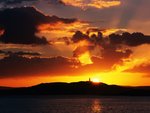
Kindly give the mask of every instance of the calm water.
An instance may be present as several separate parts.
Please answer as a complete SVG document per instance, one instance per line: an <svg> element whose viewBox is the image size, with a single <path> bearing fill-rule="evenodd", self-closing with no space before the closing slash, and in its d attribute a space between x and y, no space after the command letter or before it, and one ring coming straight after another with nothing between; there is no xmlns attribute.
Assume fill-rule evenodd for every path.
<svg viewBox="0 0 150 113"><path fill-rule="evenodd" d="M42 96L44 97L0 97L0 113L150 113L150 97L98 97L94 98L84 97L46 97Z"/></svg>

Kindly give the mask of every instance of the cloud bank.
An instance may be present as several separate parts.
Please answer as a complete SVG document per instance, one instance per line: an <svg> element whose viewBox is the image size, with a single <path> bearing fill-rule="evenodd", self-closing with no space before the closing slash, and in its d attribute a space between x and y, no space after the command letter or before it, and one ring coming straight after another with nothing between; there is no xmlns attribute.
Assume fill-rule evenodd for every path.
<svg viewBox="0 0 150 113"><path fill-rule="evenodd" d="M38 29L37 27L42 24L49 24L51 25L55 23L61 22L67 24L72 23L76 21L76 19L70 19L60 18L56 16L47 16L40 12L36 9L33 7L20 7L22 8L5 9L1 11L0 12L0 26L4 31L2 35L0 37L0 41L4 42L5 43L25 44L48 44L48 41L43 37L41 38L35 35L38 31Z"/></svg>
<svg viewBox="0 0 150 113"><path fill-rule="evenodd" d="M37 52L31 52L33 53L23 51L17 52L11 52L0 51L0 53L6 56L0 60L0 73L1 78L13 77L26 76L46 76L44 75L53 76L68 75L72 76L76 75L80 75L91 72L105 72L114 70L118 66L124 65L124 63L128 62L132 63L134 52L135 52L133 48L137 48L142 45L146 44L150 45L150 36L144 34L139 32L132 33L120 31L117 31L120 34L112 34L108 36L105 36L104 33L108 29L97 29L99 25L93 29L89 29L89 25L84 31L85 32L80 31L80 24L77 24L78 20L77 19L61 18L57 16L49 16L44 14L44 13L33 7L20 7L16 8L2 9L0 12L0 41L6 44L8 43L19 44L25 44L29 45L32 44L45 45L49 43L48 38L42 38L36 33L56 31L55 32L57 35L61 31L66 37L59 34L60 38L55 40L50 41L51 47L55 48L58 44L60 50L65 53L61 56L45 58ZM123 1L119 5L115 5L112 1L107 0L109 7L105 6L106 0L101 1L98 5L97 1L92 0L88 2L80 1L79 2L73 1L72 3L66 2L67 5L63 4L62 12L67 10L67 15L69 11L72 12L72 10L79 11L75 13L79 13L79 18L81 18L81 13L83 18L88 20L89 18L104 19L100 24L102 26L108 24L113 21L113 17L115 17L115 24L117 30L119 30L118 26L119 27L123 28L131 25L131 21L137 16L136 14L138 9L134 9L136 5L144 4L139 0L134 4L127 0ZM149 73L149 64L137 66L136 64L130 69L128 69L128 72L132 72ZM7 5L20 3L21 1L15 0L13 1L4 1ZM144 19L145 15L137 18L134 24L137 25L136 22L144 20L147 21L148 16ZM57 2L59 7L61 3L57 0L58 1L49 0L50 4L54 4ZM43 51L48 53L52 53L51 50L43 47ZM63 57L68 51L72 53L72 57L68 56ZM90 8L82 12L81 8L81 4L84 4L82 8ZM72 37L68 37L68 32L74 33ZM89 21L84 21L91 25L95 25ZM24 2L31 2L26 0L21 0ZM63 13L59 15L67 17ZM57 8L57 10L58 12L61 10ZM35 3L36 0L31 1ZM128 11L128 6L130 6ZM42 8L42 6L38 6ZM118 7L111 7L116 6ZM134 8L131 7L134 6ZM120 13L117 12L120 11Z"/></svg>
<svg viewBox="0 0 150 113"><path fill-rule="evenodd" d="M67 5L71 5L77 7L79 7L85 9L89 7L92 7L100 9L102 8L106 8L114 6L117 6L121 4L120 0L62 0L62 2L63 2Z"/></svg>

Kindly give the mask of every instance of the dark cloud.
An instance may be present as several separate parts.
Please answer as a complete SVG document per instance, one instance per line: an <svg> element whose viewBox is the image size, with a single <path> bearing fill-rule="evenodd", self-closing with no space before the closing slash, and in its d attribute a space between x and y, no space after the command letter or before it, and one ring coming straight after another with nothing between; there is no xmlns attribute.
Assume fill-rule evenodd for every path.
<svg viewBox="0 0 150 113"><path fill-rule="evenodd" d="M13 4L22 3L20 2L27 1L31 2L34 1L38 1L36 0L0 0L0 3Z"/></svg>
<svg viewBox="0 0 150 113"><path fill-rule="evenodd" d="M61 0L48 0L46 1L50 4L56 4L65 5L63 1Z"/></svg>
<svg viewBox="0 0 150 113"><path fill-rule="evenodd" d="M70 19L60 18L56 16L47 16L43 14L34 8L32 7L23 7L19 8L7 9L0 11L0 27L4 29L4 33L3 34L0 38L0 42L1 41L5 43L25 44L48 44L48 42L45 37L40 38L34 34L38 32L37 27L38 25L43 24L51 24L59 22L62 22L67 24L72 23L76 21L76 19Z"/></svg>
<svg viewBox="0 0 150 113"><path fill-rule="evenodd" d="M72 38L72 40L75 44L76 43L83 40L88 40L89 39L88 35L83 34L81 31L76 31Z"/></svg>
<svg viewBox="0 0 150 113"><path fill-rule="evenodd" d="M74 43L78 43L78 42L86 40L86 41L90 42L94 43L92 42L97 42L101 41L103 37L102 33L98 31L96 36L96 34L94 34L90 36L89 35L90 32L94 30L95 29L90 29L92 30L88 30L86 34L85 34L80 31L76 31L74 35L73 35L71 39L73 42ZM97 30L96 28L95 30Z"/></svg>
<svg viewBox="0 0 150 113"><path fill-rule="evenodd" d="M0 3L5 3L6 5L19 4L23 2L40 2L40 0L0 0ZM60 0L46 0L48 3L53 4L65 4Z"/></svg>
<svg viewBox="0 0 150 113"><path fill-rule="evenodd" d="M129 49L124 51L118 51L114 49L109 49L111 48L102 50L102 57L106 64L112 66L116 64L118 64L123 63L123 59L129 58L132 53L133 52Z"/></svg>
<svg viewBox="0 0 150 113"><path fill-rule="evenodd" d="M5 51L0 50L0 54L5 54Z"/></svg>
<svg viewBox="0 0 150 113"><path fill-rule="evenodd" d="M19 51L18 52L6 51L0 50L0 54L9 55L17 55L21 56L25 55L34 56L40 56L41 54L37 52L33 52Z"/></svg>
<svg viewBox="0 0 150 113"><path fill-rule="evenodd" d="M85 40L91 43L95 43L94 42L97 44L101 44L99 45L103 46L107 45L105 43L106 43L108 44L109 41L109 44L110 45L116 46L119 45L136 46L138 46L144 44L150 44L150 36L146 35L142 34L144 33L136 32L131 34L127 32L123 32L122 34L116 34L114 33L108 36L107 38L103 37L102 33L98 31L97 34L92 34L90 37L89 34L91 31L87 31L87 34L85 34L79 31L78 31L76 32L75 33L72 38L72 41L75 43ZM95 31L97 31L97 29L94 30ZM93 28L92 30L93 32ZM107 42L105 41L108 41L108 42Z"/></svg>
<svg viewBox="0 0 150 113"><path fill-rule="evenodd" d="M56 76L67 75L71 75L71 76L84 74L88 72L93 72L91 73L97 72L111 71L113 64L106 60L102 59L103 58L93 56L92 58L93 64L83 65L76 59L63 57L61 56L53 57L49 58L31 57L33 58L24 57L15 53L13 54L12 52L12 54L0 60L0 78L5 78L18 77L27 76L25 77L40 76Z"/></svg>
<svg viewBox="0 0 150 113"><path fill-rule="evenodd" d="M111 52L106 50L104 51L106 52L101 54L103 55L99 56L91 56L91 61L93 62L92 64L88 64L80 67L78 70L81 70L78 72L83 72L87 73L92 72L92 73L103 72L108 72L114 70L116 65L123 64L124 60L123 62L123 59L129 58L132 53L132 51L131 50L127 50L120 52L122 51L118 52L120 51L112 51L111 49ZM104 52L103 50L102 52ZM108 56L105 56L106 55Z"/></svg>
<svg viewBox="0 0 150 113"><path fill-rule="evenodd" d="M114 44L121 44L131 46L138 46L144 44L150 44L150 36L147 36L141 33L133 33L131 34L127 32L126 32L121 35L115 34L111 34L109 37L111 43Z"/></svg>
<svg viewBox="0 0 150 113"><path fill-rule="evenodd" d="M92 65L91 63L91 68L94 67L96 67L94 68L102 71L109 71L113 69L116 64L119 65L117 64L121 64L123 63L123 59L125 59L129 58L132 53L132 51L130 50L121 51L117 51L113 49L112 49L108 48L110 49L105 49L101 50L101 56L92 56L91 59L93 63Z"/></svg>
<svg viewBox="0 0 150 113"><path fill-rule="evenodd" d="M16 77L27 76L42 76L47 75L51 76L66 75L73 74L73 72L77 72L74 70L76 69L75 66L79 66L80 64L77 60L73 59L71 59L59 56L58 57L46 58L40 58L36 57L32 58L28 58L16 55L17 54L13 54L0 60L0 78L4 78L18 76Z"/></svg>
<svg viewBox="0 0 150 113"><path fill-rule="evenodd" d="M141 36L138 38L142 38L142 41L145 36L140 34L141 33L134 33L130 35L132 35L131 39L127 37L125 37L125 39L127 38L129 42L128 43L124 43L125 42L121 40L123 39L125 33L122 35L113 34L106 38L105 36L104 38L101 32L99 32L90 36L89 36L87 32L87 34L83 34L82 32L78 31L73 35L72 40L75 43L77 43L84 40L85 41L89 44L84 45L80 45L74 50L73 55L74 57L78 57L88 51L89 52L91 53L91 56L94 55L93 53L95 50L100 52L99 53L95 55L100 57L91 57L92 62L93 60L94 65L101 66L102 64L102 67L100 68L111 69L115 64L119 64L123 63L123 59L125 59L129 58L132 53L133 53L132 50L128 49L125 49L123 45L122 47L123 44L126 45L134 45L143 44L144 42L140 42L141 40L137 40L139 39L135 37L137 36ZM118 36L122 37L120 38L116 37ZM135 38L135 39L133 38L134 36ZM112 37L113 35L113 39ZM146 42L148 41L144 41ZM135 41L132 41L133 40Z"/></svg>

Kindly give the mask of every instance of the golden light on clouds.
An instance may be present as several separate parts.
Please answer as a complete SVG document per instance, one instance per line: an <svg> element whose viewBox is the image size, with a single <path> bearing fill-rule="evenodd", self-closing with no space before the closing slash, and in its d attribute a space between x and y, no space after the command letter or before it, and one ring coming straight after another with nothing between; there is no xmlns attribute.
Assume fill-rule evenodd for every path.
<svg viewBox="0 0 150 113"><path fill-rule="evenodd" d="M127 29L115 28L109 28L105 29L94 27L90 27L88 28L89 34L90 36L94 34L97 34L97 32L101 32L105 38L105 36L109 36L109 35L114 33L118 34L122 34L123 32L127 32L128 30ZM84 29L83 33L86 33L86 29Z"/></svg>
<svg viewBox="0 0 150 113"><path fill-rule="evenodd" d="M128 61L123 63L123 65L116 65L116 70L114 71L118 72L122 72L126 70L131 69L134 67L139 65L146 61L145 59L141 59L135 58L136 59L131 59Z"/></svg>
<svg viewBox="0 0 150 113"><path fill-rule="evenodd" d="M75 52L74 50L75 55L78 59L82 65L92 64L93 63L91 59L91 55L89 49L88 51L88 47L92 44L86 40L82 40L84 41L80 41L77 43L73 44L74 48ZM78 49L79 48L81 49Z"/></svg>
<svg viewBox="0 0 150 113"><path fill-rule="evenodd" d="M137 47L134 47L132 48L134 52L133 53L130 57L129 59L125 59L122 65L116 65L116 70L114 71L121 72L122 72L126 70L131 69L137 66L139 66L143 64L150 64L150 59L149 55L150 57L150 52L148 51L147 52L143 54L143 50L144 52L146 48L148 50L150 49L150 46L147 44L142 45Z"/></svg>
<svg viewBox="0 0 150 113"><path fill-rule="evenodd" d="M121 1L119 0L61 0L68 5L73 5L71 6L79 7L83 9L86 9L88 7L93 7L101 9L102 8L106 8L114 6L117 6L121 4Z"/></svg>
<svg viewBox="0 0 150 113"><path fill-rule="evenodd" d="M84 65L88 64L92 64L94 62L92 62L90 57L90 53L88 51L78 56L79 61Z"/></svg>
<svg viewBox="0 0 150 113"><path fill-rule="evenodd" d="M38 26L38 31L40 31L39 35L40 34L48 34L49 36L58 37L64 37L69 36L69 37L73 35L75 31L80 29L81 31L87 29L87 28L89 25L88 23L84 22L76 21L76 22L69 24L67 24L60 22L53 24L42 24Z"/></svg>
<svg viewBox="0 0 150 113"><path fill-rule="evenodd" d="M69 24L67 24L60 22L53 24L43 24L39 25L37 29L38 29L39 33L38 31L37 35L46 36L47 38L51 37L55 38L54 37L60 38L61 37L72 37L72 36L75 32L76 31L80 30L82 32L86 34L86 32L90 29L98 29L96 30L98 31L94 31L91 30L89 35L96 34L98 33L96 32L99 31L103 33L104 36L107 36L113 33L117 33L121 32L120 33L128 31L126 30L128 29L111 28L111 29L109 28L104 30L100 28L95 28L91 27L89 23L88 22L76 21L76 22Z"/></svg>
<svg viewBox="0 0 150 113"><path fill-rule="evenodd" d="M99 8L105 8L115 6L117 6L121 4L120 0L93 0L92 2L87 5L89 6Z"/></svg>
<svg viewBox="0 0 150 113"><path fill-rule="evenodd" d="M119 31L122 32L126 32L128 30L126 29L107 29L101 32L104 34L102 35L107 36L113 33L119 33Z"/></svg>

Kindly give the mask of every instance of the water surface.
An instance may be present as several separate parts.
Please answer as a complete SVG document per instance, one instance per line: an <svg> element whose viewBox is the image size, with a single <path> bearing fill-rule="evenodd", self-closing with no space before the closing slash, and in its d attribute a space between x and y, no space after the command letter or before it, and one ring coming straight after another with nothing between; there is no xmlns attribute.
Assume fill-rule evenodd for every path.
<svg viewBox="0 0 150 113"><path fill-rule="evenodd" d="M25 96L20 97L16 97L12 96L13 97L0 97L0 113L150 113L150 97L93 97L81 97L75 96L77 97L68 96L70 97L65 96L63 97L64 96L59 97L43 96L33 97L35 96L29 97Z"/></svg>

